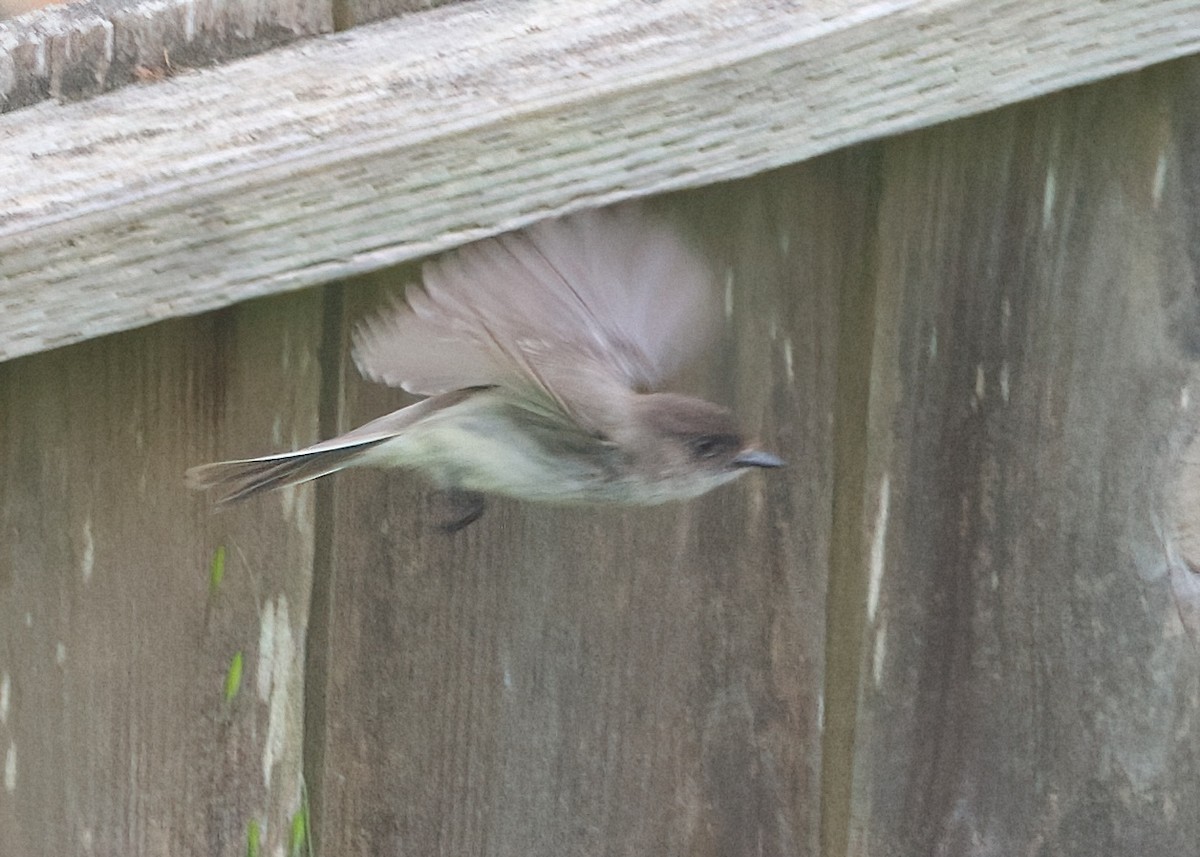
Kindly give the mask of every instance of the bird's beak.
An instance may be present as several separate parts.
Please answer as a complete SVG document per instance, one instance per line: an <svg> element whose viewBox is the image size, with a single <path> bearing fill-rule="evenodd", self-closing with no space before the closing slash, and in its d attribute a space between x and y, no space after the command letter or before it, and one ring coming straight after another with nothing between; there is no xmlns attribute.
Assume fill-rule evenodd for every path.
<svg viewBox="0 0 1200 857"><path fill-rule="evenodd" d="M766 451L754 449L746 449L739 453L733 460L733 466L738 467L750 467L773 468L783 467L785 463L782 459Z"/></svg>

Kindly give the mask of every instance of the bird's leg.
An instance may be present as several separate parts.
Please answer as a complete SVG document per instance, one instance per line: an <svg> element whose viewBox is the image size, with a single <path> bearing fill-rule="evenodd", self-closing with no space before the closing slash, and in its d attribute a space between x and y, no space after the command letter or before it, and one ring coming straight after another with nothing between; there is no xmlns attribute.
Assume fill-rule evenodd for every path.
<svg viewBox="0 0 1200 857"><path fill-rule="evenodd" d="M440 524L440 528L446 533L451 534L458 532L476 521L482 516L485 510L485 500L483 494L477 492L458 489L448 489L442 493L447 514Z"/></svg>

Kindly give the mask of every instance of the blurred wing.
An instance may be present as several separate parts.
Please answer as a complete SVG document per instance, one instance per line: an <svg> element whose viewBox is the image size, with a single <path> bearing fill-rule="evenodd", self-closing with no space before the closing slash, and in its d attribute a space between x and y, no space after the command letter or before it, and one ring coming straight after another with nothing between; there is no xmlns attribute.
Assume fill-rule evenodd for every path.
<svg viewBox="0 0 1200 857"><path fill-rule="evenodd" d="M354 358L364 376L423 395L478 385L498 385L553 402L554 406L587 423L599 420L597 396L656 386L710 342L716 319L716 297L706 264L669 225L633 203L539 223L525 230L473 243L425 264L422 287L409 287L404 301L361 325L355 333Z"/></svg>

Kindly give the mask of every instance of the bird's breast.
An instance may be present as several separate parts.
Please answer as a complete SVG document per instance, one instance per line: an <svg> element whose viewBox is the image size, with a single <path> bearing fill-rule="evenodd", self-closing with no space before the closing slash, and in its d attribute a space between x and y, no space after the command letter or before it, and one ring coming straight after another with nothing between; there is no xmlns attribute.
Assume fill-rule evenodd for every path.
<svg viewBox="0 0 1200 857"><path fill-rule="evenodd" d="M528 500L556 502L602 501L622 480L621 454L603 441L561 422L549 420L496 395L482 395L432 414L371 451L369 465L407 467L422 471L442 487L505 495Z"/></svg>

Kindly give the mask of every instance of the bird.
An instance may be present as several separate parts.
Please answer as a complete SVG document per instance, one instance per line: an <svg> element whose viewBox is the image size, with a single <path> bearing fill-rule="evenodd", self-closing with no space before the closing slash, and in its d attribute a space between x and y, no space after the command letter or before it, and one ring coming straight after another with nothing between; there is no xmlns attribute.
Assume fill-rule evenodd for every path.
<svg viewBox="0 0 1200 857"><path fill-rule="evenodd" d="M294 451L189 468L185 482L194 489L213 489L218 505L241 500L264 491L299 484L351 467L401 468L422 472L459 510L443 527L452 533L479 519L491 494L558 505L654 505L696 497L753 469L783 467L781 458L746 440L731 410L709 401L661 389L666 380L712 345L719 314L711 266L669 219L636 201L544 220L523 229L470 243L423 263L420 281L356 327L352 335L352 357L364 378L427 397L337 437Z"/></svg>

